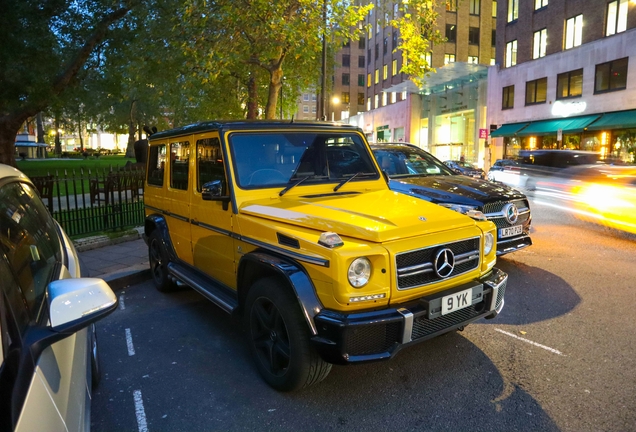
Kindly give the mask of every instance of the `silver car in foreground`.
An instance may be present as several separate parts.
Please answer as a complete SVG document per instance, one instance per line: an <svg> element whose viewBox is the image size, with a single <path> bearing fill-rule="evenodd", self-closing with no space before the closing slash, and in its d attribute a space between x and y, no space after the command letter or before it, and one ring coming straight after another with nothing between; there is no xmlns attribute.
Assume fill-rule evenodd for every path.
<svg viewBox="0 0 636 432"><path fill-rule="evenodd" d="M0 164L0 430L29 431L84 431L90 429L90 406L92 386L99 380L99 366L94 322L111 312L117 307L117 299L107 283L100 279L82 278L78 256L72 243L51 216L39 197L35 188L26 176L16 169Z"/></svg>

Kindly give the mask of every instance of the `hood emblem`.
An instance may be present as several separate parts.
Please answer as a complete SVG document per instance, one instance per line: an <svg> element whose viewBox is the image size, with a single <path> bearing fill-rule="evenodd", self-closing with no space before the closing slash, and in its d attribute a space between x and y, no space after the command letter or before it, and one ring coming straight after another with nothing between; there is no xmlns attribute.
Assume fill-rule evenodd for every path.
<svg viewBox="0 0 636 432"><path fill-rule="evenodd" d="M437 275L441 278L446 278L451 275L454 269L455 263L455 258L454 254L451 249L445 248L438 251L435 257L434 264L434 269Z"/></svg>
<svg viewBox="0 0 636 432"><path fill-rule="evenodd" d="M505 206L504 205L503 212L504 216L506 219L510 224L514 224L517 222L519 215L519 211L516 205L512 203L510 203Z"/></svg>
<svg viewBox="0 0 636 432"><path fill-rule="evenodd" d="M426 222L427 220L425 217L421 216L420 215L418 219L423 222Z"/></svg>

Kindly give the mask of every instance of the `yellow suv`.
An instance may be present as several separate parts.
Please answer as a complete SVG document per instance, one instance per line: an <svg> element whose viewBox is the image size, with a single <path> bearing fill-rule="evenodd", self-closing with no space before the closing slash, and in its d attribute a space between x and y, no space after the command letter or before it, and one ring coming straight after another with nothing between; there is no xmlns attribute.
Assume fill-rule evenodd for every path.
<svg viewBox="0 0 636 432"><path fill-rule="evenodd" d="M359 363L391 358L403 347L458 329L480 318L494 318L503 308L507 275L494 267L496 259L496 226L476 210L464 214L389 190L386 179L377 164L361 130L348 125L321 123L235 121L201 123L157 133L150 137L145 195L145 230L153 279L158 289L164 292L178 285L189 285L227 312L243 317L248 340L259 372L272 387L288 392L324 380L333 364Z"/></svg>

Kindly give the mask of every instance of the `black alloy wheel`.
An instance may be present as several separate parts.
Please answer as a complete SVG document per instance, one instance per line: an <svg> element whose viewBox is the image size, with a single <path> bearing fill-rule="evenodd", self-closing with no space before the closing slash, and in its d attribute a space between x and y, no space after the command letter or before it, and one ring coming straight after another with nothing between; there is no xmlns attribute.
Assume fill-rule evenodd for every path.
<svg viewBox="0 0 636 432"><path fill-rule="evenodd" d="M245 325L248 335L248 341L258 369L267 383L274 388L281 391L292 391L314 384L324 379L331 370L331 364L325 362L315 351L309 342L309 330L296 299L285 286L275 279L263 279L256 282L249 291L246 304Z"/></svg>
<svg viewBox="0 0 636 432"><path fill-rule="evenodd" d="M175 288L175 284L169 279L167 266L168 262L167 254L161 238L157 231L153 231L149 237L149 261L151 273L155 286L159 291L164 292L170 291Z"/></svg>

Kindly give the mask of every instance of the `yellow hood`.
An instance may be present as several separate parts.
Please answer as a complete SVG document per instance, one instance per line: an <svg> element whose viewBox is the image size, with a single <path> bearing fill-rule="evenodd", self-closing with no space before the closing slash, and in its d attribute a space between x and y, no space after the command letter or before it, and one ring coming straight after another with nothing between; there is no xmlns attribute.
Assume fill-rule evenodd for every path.
<svg viewBox="0 0 636 432"><path fill-rule="evenodd" d="M356 195L347 194L316 197L284 196L278 200L270 199L246 202L239 210L241 214L273 220L318 230L335 232L342 236L348 236L374 242L383 242L471 226L476 223L466 216L423 200L387 190L382 190Z"/></svg>

